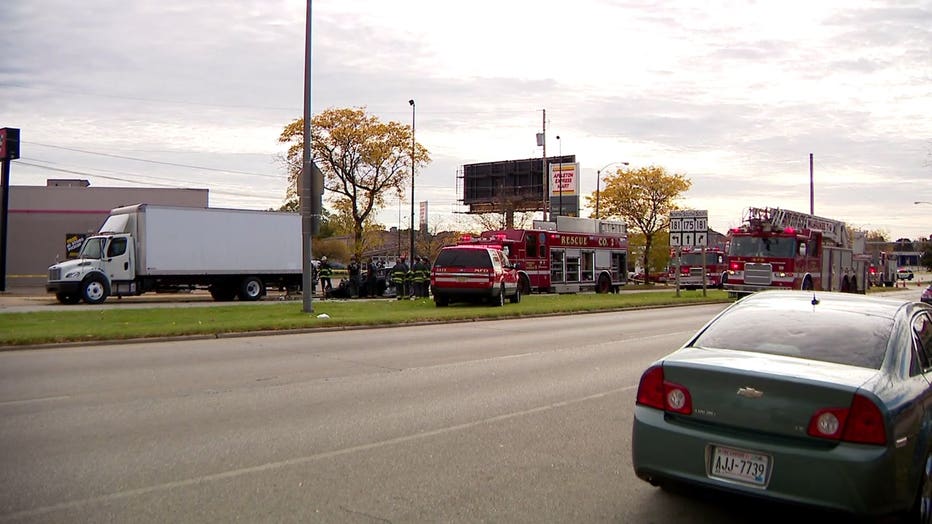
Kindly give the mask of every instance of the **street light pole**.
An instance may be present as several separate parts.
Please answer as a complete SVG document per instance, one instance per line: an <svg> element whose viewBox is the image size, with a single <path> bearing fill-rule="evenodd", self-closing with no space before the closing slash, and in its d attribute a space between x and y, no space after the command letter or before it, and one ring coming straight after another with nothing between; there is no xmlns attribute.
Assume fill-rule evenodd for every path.
<svg viewBox="0 0 932 524"><path fill-rule="evenodd" d="M413 263L415 255L415 236L414 232L415 200L415 118L416 112L415 101L412 99L408 101L412 109L412 135L411 158L411 174L412 178L411 187L411 221L409 259L409 263Z"/></svg>
<svg viewBox="0 0 932 524"><path fill-rule="evenodd" d="M597 171L597 183L595 203L595 218L600 220L600 175L601 171L606 169L614 164L620 164L625 166L629 166L629 162L625 161L621 162L612 162L604 166Z"/></svg>
<svg viewBox="0 0 932 524"><path fill-rule="evenodd" d="M563 195L563 167L562 146L562 142L561 137L557 134L556 139L558 140L559 148L559 157L558 178L558 184L559 196L558 203L559 207L558 212L558 216L562 216L563 212L563 203L562 199Z"/></svg>

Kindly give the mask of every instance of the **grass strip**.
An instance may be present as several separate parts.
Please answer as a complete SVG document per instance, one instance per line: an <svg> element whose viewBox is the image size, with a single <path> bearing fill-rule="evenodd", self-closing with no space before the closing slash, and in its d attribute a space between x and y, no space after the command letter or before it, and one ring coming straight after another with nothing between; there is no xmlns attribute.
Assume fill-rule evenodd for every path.
<svg viewBox="0 0 932 524"><path fill-rule="evenodd" d="M71 311L59 311L0 314L0 348L56 343L101 341L263 331L370 325L387 325L426 322L515 317L565 313L603 311L632 308L710 302L731 302L725 291L709 290L704 298L701 291L682 291L679 298L671 291L613 294L536 295L524 296L519 304L506 303L505 307L493 307L483 304L456 304L443 308L436 307L431 299L405 300L382 299L376 300L314 300L312 313L304 313L301 301L220 306L214 305L178 307L82 309Z"/></svg>

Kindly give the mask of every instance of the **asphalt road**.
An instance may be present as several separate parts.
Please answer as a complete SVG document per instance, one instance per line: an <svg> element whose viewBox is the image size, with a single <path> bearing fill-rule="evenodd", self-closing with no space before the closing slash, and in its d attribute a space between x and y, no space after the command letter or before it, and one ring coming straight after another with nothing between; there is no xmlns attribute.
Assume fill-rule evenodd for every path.
<svg viewBox="0 0 932 524"><path fill-rule="evenodd" d="M0 522L637 522L779 522L814 518L812 512L701 493L669 494L635 478L630 462L630 427L638 377L650 362L672 350L724 306L708 305L639 311L339 332L6 352L0 358Z"/></svg>

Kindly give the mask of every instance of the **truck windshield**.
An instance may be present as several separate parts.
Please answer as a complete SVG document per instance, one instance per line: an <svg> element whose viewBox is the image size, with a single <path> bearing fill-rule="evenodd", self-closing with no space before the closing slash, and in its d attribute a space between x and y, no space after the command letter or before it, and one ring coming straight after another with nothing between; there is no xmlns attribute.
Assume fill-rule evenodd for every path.
<svg viewBox="0 0 932 524"><path fill-rule="evenodd" d="M103 257L104 249L106 242L106 238L102 237L93 237L87 239L84 244L81 251L81 258L90 259L99 259Z"/></svg>
<svg viewBox="0 0 932 524"><path fill-rule="evenodd" d="M702 253L683 253L680 258L681 262L684 266L702 266ZM708 266L718 264L718 253L706 253L706 260L705 264ZM673 256L671 259L671 266L676 267L677 265L677 257Z"/></svg>
<svg viewBox="0 0 932 524"><path fill-rule="evenodd" d="M738 236L732 238L729 256L758 257L770 257L791 258L796 256L796 242L795 238L779 237L760 237Z"/></svg>

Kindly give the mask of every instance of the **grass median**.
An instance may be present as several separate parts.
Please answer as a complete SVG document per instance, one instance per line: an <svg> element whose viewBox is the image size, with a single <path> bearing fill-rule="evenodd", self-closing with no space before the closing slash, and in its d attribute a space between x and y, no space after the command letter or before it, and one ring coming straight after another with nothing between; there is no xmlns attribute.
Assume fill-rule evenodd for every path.
<svg viewBox="0 0 932 524"><path fill-rule="evenodd" d="M457 304L442 308L436 307L431 299L406 300L381 299L377 300L314 300L312 313L304 313L301 301L252 304L194 306L190 307L116 308L0 314L0 347L7 349L32 345L202 335L374 325L389 325L425 322L502 318L578 312L607 311L620 309L711 302L730 302L726 292L710 289L704 297L701 291L681 291L680 298L671 290L615 294L538 295L524 296L519 304L506 303L505 307L492 307L482 304Z"/></svg>

